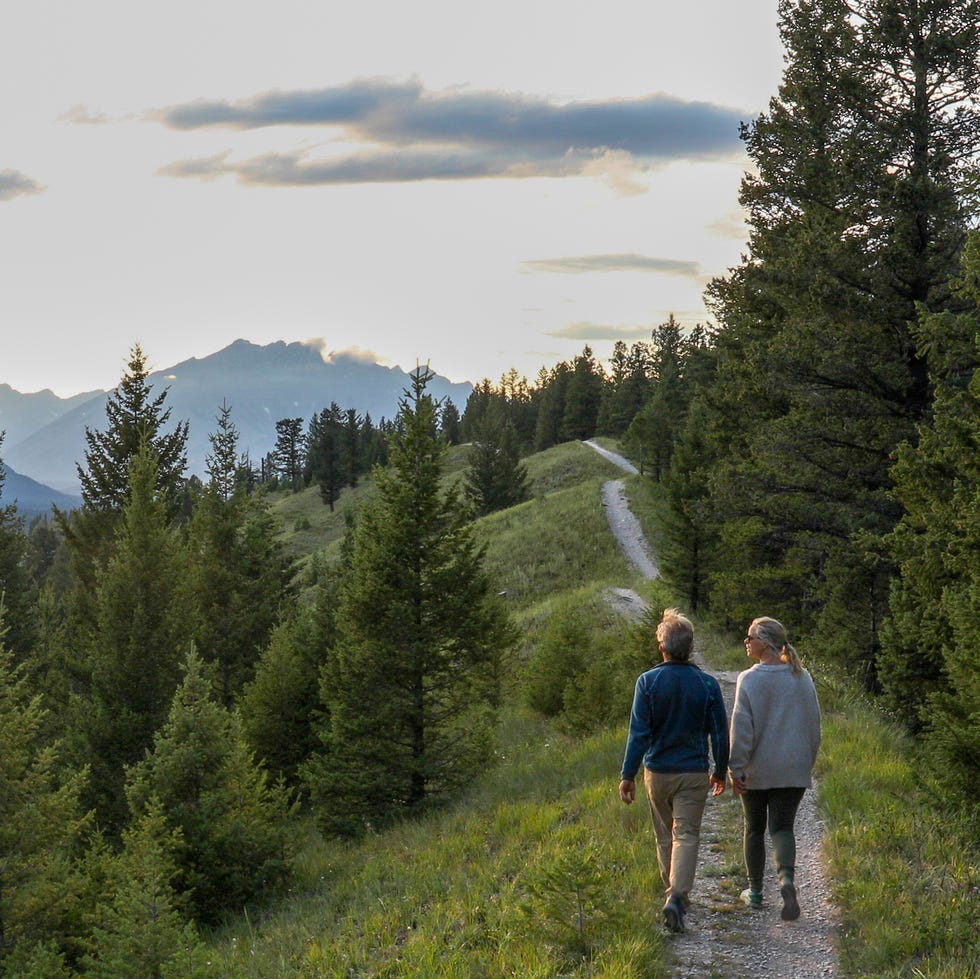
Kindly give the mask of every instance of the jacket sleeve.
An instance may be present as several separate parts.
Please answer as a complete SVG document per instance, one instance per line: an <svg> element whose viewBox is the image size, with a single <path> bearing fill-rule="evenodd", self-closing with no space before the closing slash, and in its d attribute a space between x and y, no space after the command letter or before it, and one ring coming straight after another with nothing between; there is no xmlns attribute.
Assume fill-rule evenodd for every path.
<svg viewBox="0 0 980 979"><path fill-rule="evenodd" d="M621 777L627 780L634 780L651 741L652 729L650 705L642 675L636 682L630 720L628 740L622 766Z"/></svg>
<svg viewBox="0 0 980 979"><path fill-rule="evenodd" d="M710 725L709 734L714 765L713 773L714 777L721 781L725 780L729 763L730 745L728 722L720 686L715 682L714 693L710 707Z"/></svg>

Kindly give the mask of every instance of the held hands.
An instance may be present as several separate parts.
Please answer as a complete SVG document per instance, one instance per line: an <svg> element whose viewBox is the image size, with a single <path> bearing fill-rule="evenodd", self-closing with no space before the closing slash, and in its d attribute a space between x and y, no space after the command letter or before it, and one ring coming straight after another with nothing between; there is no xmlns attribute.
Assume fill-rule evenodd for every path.
<svg viewBox="0 0 980 979"><path fill-rule="evenodd" d="M619 789L620 799L627 805L632 804L635 799L636 790L635 787L635 781L624 779L620 782Z"/></svg>

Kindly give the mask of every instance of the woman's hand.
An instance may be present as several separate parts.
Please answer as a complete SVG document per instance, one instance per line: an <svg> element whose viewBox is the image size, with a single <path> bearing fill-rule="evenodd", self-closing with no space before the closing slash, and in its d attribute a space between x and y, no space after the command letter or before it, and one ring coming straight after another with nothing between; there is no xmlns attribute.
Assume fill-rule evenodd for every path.
<svg viewBox="0 0 980 979"><path fill-rule="evenodd" d="M747 789L747 780L744 775L736 779L733 775L731 781L733 794L737 797L741 796Z"/></svg>
<svg viewBox="0 0 980 979"><path fill-rule="evenodd" d="M631 805L635 798L635 781L624 779L620 782L619 789L620 798L627 805Z"/></svg>

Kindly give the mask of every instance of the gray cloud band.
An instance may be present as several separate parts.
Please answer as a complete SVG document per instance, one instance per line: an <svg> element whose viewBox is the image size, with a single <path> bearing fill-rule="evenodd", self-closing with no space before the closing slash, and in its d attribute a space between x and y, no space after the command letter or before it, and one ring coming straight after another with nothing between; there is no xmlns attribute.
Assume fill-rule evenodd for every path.
<svg viewBox="0 0 980 979"><path fill-rule="evenodd" d="M267 93L239 102L199 101L153 111L145 118L176 130L227 128L240 130L284 126L338 127L345 138L378 148L321 160L305 152L274 153L242 161L231 160L230 154L180 161L162 169L164 175L207 178L231 173L252 184L295 185L540 176L570 176L593 172L605 165L648 165L680 159L729 159L740 153L739 126L743 115L735 110L707 103L684 102L661 94L643 98L558 104L535 98L476 92L427 93L417 84L366 81L324 90Z"/></svg>
<svg viewBox="0 0 980 979"><path fill-rule="evenodd" d="M701 274L701 268L698 262L692 261L661 258L628 253L618 253L528 260L521 263L521 271L532 273L580 274L598 272L633 272L670 274L693 278L698 278Z"/></svg>

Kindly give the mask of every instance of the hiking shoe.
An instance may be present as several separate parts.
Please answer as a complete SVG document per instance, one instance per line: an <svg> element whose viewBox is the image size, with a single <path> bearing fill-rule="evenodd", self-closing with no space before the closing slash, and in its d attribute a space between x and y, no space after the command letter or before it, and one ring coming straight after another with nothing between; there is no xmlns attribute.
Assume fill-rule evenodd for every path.
<svg viewBox="0 0 980 979"><path fill-rule="evenodd" d="M740 900L750 908L757 910L762 908L763 904L763 900L762 893L749 888L740 893Z"/></svg>
<svg viewBox="0 0 980 979"><path fill-rule="evenodd" d="M794 885L788 883L781 887L780 892L783 902L781 917L783 921L796 921L800 916L800 908L797 900L796 891Z"/></svg>
<svg viewBox="0 0 980 979"><path fill-rule="evenodd" d="M663 918L664 924L669 931L676 933L680 933L685 931L684 920L684 910L683 905L680 899L676 897L671 897L664 906L663 911Z"/></svg>

